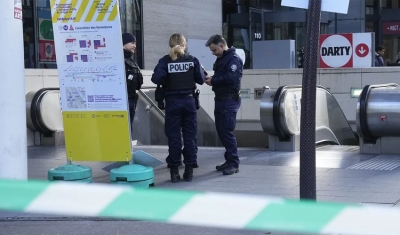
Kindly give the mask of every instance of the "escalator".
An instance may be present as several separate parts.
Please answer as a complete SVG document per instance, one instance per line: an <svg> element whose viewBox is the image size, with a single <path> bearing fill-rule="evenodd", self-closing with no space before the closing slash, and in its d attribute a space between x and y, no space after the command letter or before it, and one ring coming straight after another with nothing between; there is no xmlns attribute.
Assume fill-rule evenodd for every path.
<svg viewBox="0 0 400 235"><path fill-rule="evenodd" d="M46 137L51 137L58 131L63 131L63 123L60 102L60 93L59 88L45 88L37 91L31 91L26 95L27 109L27 127L32 131L37 132ZM164 111L159 109L155 100L155 87L143 87L138 93L139 96L133 128L133 140L137 140L140 145L167 145L168 143L164 130L165 115ZM197 142L198 146L222 146L217 135L214 122L201 106L197 113Z"/></svg>
<svg viewBox="0 0 400 235"><path fill-rule="evenodd" d="M45 136L50 136L54 133L58 131L63 130L63 126L62 115L60 105L60 95L59 88L44 88L39 90L29 92L26 96L26 110L27 126L30 130L39 132Z"/></svg>
<svg viewBox="0 0 400 235"><path fill-rule="evenodd" d="M297 85L293 86L282 86L275 90L270 89L266 86L260 106L260 118L263 129L269 136L269 146L271 150L284 151L298 151L300 146L300 126L302 86ZM357 137L352 130L342 110L333 95L325 88L321 86L317 86L316 101L316 132L315 141L316 145L326 144L333 145L358 145L358 141Z"/></svg>
<svg viewBox="0 0 400 235"><path fill-rule="evenodd" d="M165 115L164 110L159 109L155 100L155 87L143 87L138 93L139 95L133 128L133 140L137 140L141 145L167 145L168 141L164 131ZM222 146L217 135L214 122L201 106L197 113L197 142L198 146Z"/></svg>

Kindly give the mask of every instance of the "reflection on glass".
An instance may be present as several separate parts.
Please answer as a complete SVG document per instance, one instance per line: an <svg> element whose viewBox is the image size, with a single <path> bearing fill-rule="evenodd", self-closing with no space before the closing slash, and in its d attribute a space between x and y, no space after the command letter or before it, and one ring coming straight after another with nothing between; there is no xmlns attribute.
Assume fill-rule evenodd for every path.
<svg viewBox="0 0 400 235"><path fill-rule="evenodd" d="M395 37L391 36L384 36L383 39L383 45L385 49L385 53L383 57L384 57L385 64L388 62L392 63L396 61L399 50L399 39L396 35Z"/></svg>
<svg viewBox="0 0 400 235"><path fill-rule="evenodd" d="M56 55L51 17L50 2L49 0L23 0L23 18L24 40L25 64L25 68L57 68L56 59ZM137 49L136 58L139 65L143 68L142 23L142 0L121 0L120 2L121 24L122 32L129 32L134 34L137 39Z"/></svg>
<svg viewBox="0 0 400 235"><path fill-rule="evenodd" d="M252 68L253 62L252 60L253 58L250 52L252 51L252 42L255 41L259 41L263 40L262 29L262 11L258 10L250 10L251 21L250 22L250 44L248 48L249 48L249 61L245 64L251 68Z"/></svg>
<svg viewBox="0 0 400 235"><path fill-rule="evenodd" d="M141 28L142 22L142 0L119 0L120 5L121 27L123 33L127 32L131 33L136 36L137 44L136 52L134 56L136 61L142 69L143 67L143 54L142 31L142 26Z"/></svg>
<svg viewBox="0 0 400 235"><path fill-rule="evenodd" d="M36 67L35 48L35 36L34 27L33 14L32 1L23 1L23 34L24 56L24 62L25 68L34 68Z"/></svg>
<svg viewBox="0 0 400 235"><path fill-rule="evenodd" d="M37 1L36 6L36 31L37 39L36 37L37 42L36 47L37 52L36 57L38 62L37 66L40 68L56 68L56 56L52 23L50 5L50 1Z"/></svg>

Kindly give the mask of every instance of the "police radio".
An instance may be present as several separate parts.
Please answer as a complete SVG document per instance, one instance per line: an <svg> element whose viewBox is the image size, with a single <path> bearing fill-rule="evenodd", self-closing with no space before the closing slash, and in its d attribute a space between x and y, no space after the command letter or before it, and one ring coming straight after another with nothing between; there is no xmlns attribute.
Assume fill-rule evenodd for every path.
<svg viewBox="0 0 400 235"><path fill-rule="evenodd" d="M298 68L303 68L304 66L304 48L300 48L302 49L297 50L298 62Z"/></svg>
<svg viewBox="0 0 400 235"><path fill-rule="evenodd" d="M195 103L197 111L200 107L200 102L199 100L200 90L198 89L197 88L194 92Z"/></svg>

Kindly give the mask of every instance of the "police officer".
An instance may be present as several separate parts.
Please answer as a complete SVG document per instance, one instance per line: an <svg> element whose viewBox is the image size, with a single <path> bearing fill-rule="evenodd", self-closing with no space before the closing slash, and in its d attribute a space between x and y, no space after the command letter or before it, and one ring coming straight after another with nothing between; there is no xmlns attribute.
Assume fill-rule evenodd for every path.
<svg viewBox="0 0 400 235"><path fill-rule="evenodd" d="M214 64L214 75L211 77L207 76L206 80L206 84L210 85L215 94L215 108L214 112L215 118L215 124L218 135L226 151L224 155L226 161L222 165L216 166L217 171L222 171L224 175L231 175L239 172L239 158L237 150L237 143L234 131L236 124L236 118L237 112L241 104L240 91L242 74L243 62L237 54L235 48L228 48L225 39L220 35L214 35L209 38L206 45L217 58Z"/></svg>
<svg viewBox="0 0 400 235"><path fill-rule="evenodd" d="M181 154L183 154L185 167L185 171L182 177L188 182L192 181L193 175L193 167L197 165L197 114L195 96L196 83L202 85L205 80L205 74L197 58L187 54L185 50L187 45L185 37L181 33L176 33L171 36L169 40L169 45L171 49L169 54L160 59L154 70L151 81L158 85L166 85L165 108L165 133L168 138L169 154L166 161L170 169L171 181L175 183L179 181L180 177L178 167L181 163ZM182 129L184 147L182 152L181 135Z"/></svg>
<svg viewBox="0 0 400 235"><path fill-rule="evenodd" d="M133 55L136 49L136 37L130 33L123 33L122 35L125 64L125 69L127 88L129 108L130 121L130 125L132 129L132 126L135 114L136 107L138 99L138 95L135 91L140 90L141 86L143 83L143 76L137 63L133 60Z"/></svg>

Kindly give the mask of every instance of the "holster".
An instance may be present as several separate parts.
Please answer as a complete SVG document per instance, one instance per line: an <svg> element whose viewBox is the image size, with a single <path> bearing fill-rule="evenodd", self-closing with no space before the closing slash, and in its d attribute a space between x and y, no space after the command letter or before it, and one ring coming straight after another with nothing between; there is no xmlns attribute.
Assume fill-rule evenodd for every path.
<svg viewBox="0 0 400 235"><path fill-rule="evenodd" d="M236 93L232 95L232 99L236 101L238 101L240 97L240 93Z"/></svg>
<svg viewBox="0 0 400 235"><path fill-rule="evenodd" d="M195 103L197 111L200 107L200 99L199 101L200 90L196 89L193 93L194 93L193 96L195 99Z"/></svg>
<svg viewBox="0 0 400 235"><path fill-rule="evenodd" d="M157 85L157 87L155 91L155 100L156 100L158 104L158 108L160 108L162 110L166 109L165 108L164 100L165 98L166 93L164 89L161 85Z"/></svg>

